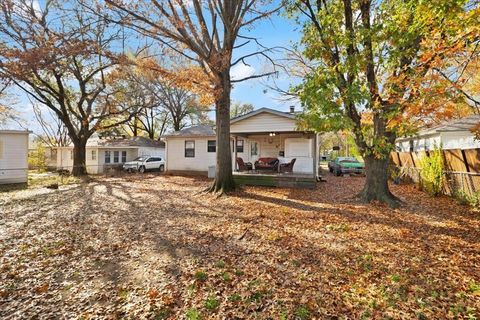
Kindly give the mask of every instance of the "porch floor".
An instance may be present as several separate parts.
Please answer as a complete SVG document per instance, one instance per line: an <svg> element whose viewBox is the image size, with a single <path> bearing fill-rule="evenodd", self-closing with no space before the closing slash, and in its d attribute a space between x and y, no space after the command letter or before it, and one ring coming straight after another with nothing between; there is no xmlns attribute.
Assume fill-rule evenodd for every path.
<svg viewBox="0 0 480 320"><path fill-rule="evenodd" d="M316 185L316 178L312 174L290 173L265 172L263 171L260 172L256 171L245 171L241 172L233 172L233 177L236 183L242 185L272 186L278 187L282 187L305 188L314 189Z"/></svg>

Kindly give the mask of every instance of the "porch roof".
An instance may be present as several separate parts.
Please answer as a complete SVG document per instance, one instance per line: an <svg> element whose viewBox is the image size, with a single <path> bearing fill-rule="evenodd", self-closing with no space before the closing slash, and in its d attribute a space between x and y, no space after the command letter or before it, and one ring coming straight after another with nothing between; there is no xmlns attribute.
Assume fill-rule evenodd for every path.
<svg viewBox="0 0 480 320"><path fill-rule="evenodd" d="M242 132L235 132L231 131L231 135L233 136L237 136L246 137L254 135L269 135L270 133L274 133L279 135L284 134L290 134L307 135L311 135L315 133L314 131L262 131Z"/></svg>

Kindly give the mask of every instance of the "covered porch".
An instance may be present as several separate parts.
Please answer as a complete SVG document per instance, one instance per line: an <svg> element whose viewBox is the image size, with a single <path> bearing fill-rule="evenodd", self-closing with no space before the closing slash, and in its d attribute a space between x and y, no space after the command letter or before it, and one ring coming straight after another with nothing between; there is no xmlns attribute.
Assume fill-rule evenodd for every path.
<svg viewBox="0 0 480 320"><path fill-rule="evenodd" d="M238 184L253 185L288 187L297 187L314 188L317 176L317 154L316 149L317 141L316 134L309 132L298 131L288 132L275 132L247 132L238 133L232 132L232 166L235 180Z"/></svg>
<svg viewBox="0 0 480 320"><path fill-rule="evenodd" d="M242 116L232 119L230 129L232 140L232 167L235 181L240 184L288 187L306 187L311 188L315 187L317 175L317 136L314 132L297 130L297 120L293 106L288 113L266 108L262 108Z"/></svg>

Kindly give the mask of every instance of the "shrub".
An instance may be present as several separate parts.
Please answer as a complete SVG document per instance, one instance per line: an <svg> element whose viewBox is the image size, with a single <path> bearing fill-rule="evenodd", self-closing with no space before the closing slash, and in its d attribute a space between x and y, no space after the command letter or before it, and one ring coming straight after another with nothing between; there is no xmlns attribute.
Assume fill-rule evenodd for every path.
<svg viewBox="0 0 480 320"><path fill-rule="evenodd" d="M28 162L30 168L40 171L38 172L42 172L46 171L47 166L46 165L46 161L47 161L45 152L45 148L42 144L38 143L37 148L33 151L29 153L28 158Z"/></svg>
<svg viewBox="0 0 480 320"><path fill-rule="evenodd" d="M455 192L455 196L460 204L468 205L474 208L480 208L480 190L472 194L470 194L462 190Z"/></svg>
<svg viewBox="0 0 480 320"><path fill-rule="evenodd" d="M428 194L432 196L436 196L440 194L442 190L444 179L444 165L442 153L439 149L435 148L435 150L431 152L429 156L424 156L420 161L420 174L421 184L423 188Z"/></svg>

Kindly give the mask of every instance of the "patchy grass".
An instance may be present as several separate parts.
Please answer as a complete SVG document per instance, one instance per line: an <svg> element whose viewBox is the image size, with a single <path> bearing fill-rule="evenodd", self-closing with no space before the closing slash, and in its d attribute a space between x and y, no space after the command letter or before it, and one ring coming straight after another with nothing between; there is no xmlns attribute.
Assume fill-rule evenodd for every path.
<svg viewBox="0 0 480 320"><path fill-rule="evenodd" d="M322 319L326 318L375 319L479 319L480 275L480 220L478 214L446 197L431 198L409 186L392 186L392 191L406 203L396 211L379 204L365 205L351 197L361 189L364 179L357 177L328 177L329 182L319 184L317 190L246 187L226 197L217 198L199 193L210 181L200 178L144 175L129 175L122 178L104 178L60 186L59 190L34 189L0 193L0 307L3 318L82 318L215 319Z"/></svg>

